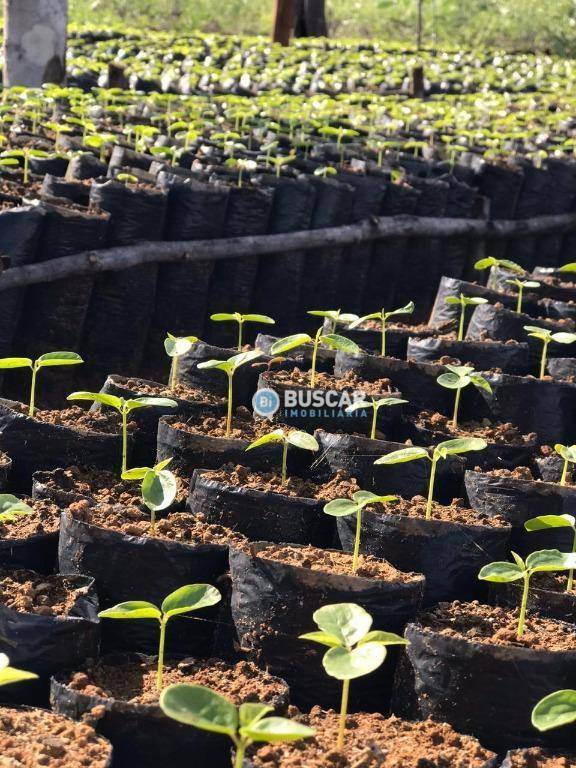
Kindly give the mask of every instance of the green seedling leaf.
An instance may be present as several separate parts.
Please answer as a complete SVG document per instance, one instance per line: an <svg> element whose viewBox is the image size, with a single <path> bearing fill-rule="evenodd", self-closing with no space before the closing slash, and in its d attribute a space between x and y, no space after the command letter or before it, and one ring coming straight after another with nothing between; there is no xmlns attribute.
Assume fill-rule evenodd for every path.
<svg viewBox="0 0 576 768"><path fill-rule="evenodd" d="M563 553L558 550L542 550L537 552L532 552L526 559L526 566L529 571L533 572L547 572L567 570L576 568L576 554L572 553Z"/></svg>
<svg viewBox="0 0 576 768"><path fill-rule="evenodd" d="M236 706L219 694L199 685L181 684L169 685L162 693L160 699L160 706L164 713L178 722L196 727L202 730L227 735L231 737L235 736L239 726L239 715Z"/></svg>
<svg viewBox="0 0 576 768"><path fill-rule="evenodd" d="M286 439L289 444L304 450L314 451L318 451L320 447L314 436L302 431L293 431L288 433Z"/></svg>
<svg viewBox="0 0 576 768"><path fill-rule="evenodd" d="M568 514L561 515L544 515L533 518L525 522L524 526L526 531L534 531L559 528L574 528L576 525L576 518Z"/></svg>
<svg viewBox="0 0 576 768"><path fill-rule="evenodd" d="M9 657L0 652L0 686L7 685L33 679L38 679L38 675L9 666Z"/></svg>
<svg viewBox="0 0 576 768"><path fill-rule="evenodd" d="M267 717L249 725L240 728L240 735L248 739L252 742L261 742L272 743L292 741L308 738L315 735L314 730L302 724L285 718L277 717Z"/></svg>
<svg viewBox="0 0 576 768"><path fill-rule="evenodd" d="M360 641L359 645L362 645L366 643L381 643L385 645L401 645L405 646L409 645L409 641L403 637L395 633L376 630L372 630Z"/></svg>
<svg viewBox="0 0 576 768"><path fill-rule="evenodd" d="M168 356L174 358L182 356L191 350L195 343L196 343L200 340L196 336L177 337L169 333L164 341L164 347Z"/></svg>
<svg viewBox="0 0 576 768"><path fill-rule="evenodd" d="M569 446L565 446L561 444L555 444L554 449L564 460L572 463L576 463L576 445Z"/></svg>
<svg viewBox="0 0 576 768"><path fill-rule="evenodd" d="M154 468L148 470L144 476L141 488L142 498L147 507L152 511L157 512L166 509L173 503L176 497L178 488L176 478L174 474L168 470L157 470Z"/></svg>
<svg viewBox="0 0 576 768"><path fill-rule="evenodd" d="M30 358L16 357L10 358L4 358L0 359L0 369L6 370L26 367L33 368L33 362Z"/></svg>
<svg viewBox="0 0 576 768"><path fill-rule="evenodd" d="M84 362L80 355L73 352L59 351L61 352L54 352L43 354L36 361L37 368L53 366L76 365Z"/></svg>
<svg viewBox="0 0 576 768"><path fill-rule="evenodd" d="M497 583L509 583L523 578L523 570L517 564L504 561L500 561L491 563L483 567L480 571L478 577L481 580Z"/></svg>
<svg viewBox="0 0 576 768"><path fill-rule="evenodd" d="M341 646L329 649L323 657L323 666L329 675L339 680L351 680L369 674L379 668L386 658L386 649L383 645L376 643L366 643L351 650Z"/></svg>
<svg viewBox="0 0 576 768"><path fill-rule="evenodd" d="M329 334L320 336L320 342L331 348L351 354L359 354L361 350L358 344L338 334Z"/></svg>
<svg viewBox="0 0 576 768"><path fill-rule="evenodd" d="M356 401L346 408L346 412L354 412L360 410L370 409L375 407L379 408L383 406L387 407L399 405L408 403L409 401L398 398L390 397L371 401L366 400Z"/></svg>
<svg viewBox="0 0 576 768"><path fill-rule="evenodd" d="M485 449L487 445L486 441L480 438L457 438L439 443L435 450L441 450L446 455L455 455L471 451L476 451Z"/></svg>
<svg viewBox="0 0 576 768"><path fill-rule="evenodd" d="M184 586L178 589L166 597L162 604L161 609L166 618L212 606L221 601L221 593L214 587L208 584L194 584Z"/></svg>
<svg viewBox="0 0 576 768"><path fill-rule="evenodd" d="M160 620L162 617L161 611L152 603L144 601L127 601L116 605L99 613L100 618L118 619L121 620L126 619L130 620L143 619L155 619Z"/></svg>
<svg viewBox="0 0 576 768"><path fill-rule="evenodd" d="M172 399L163 397L140 397L133 399L129 399L125 401L125 405L127 412L146 407L168 407L173 408L177 407L178 403Z"/></svg>
<svg viewBox="0 0 576 768"><path fill-rule="evenodd" d="M351 603L342 603L322 607L313 614L314 621L322 631L336 638L343 646L352 646L361 640L372 627L372 618L369 613L359 606Z"/></svg>
<svg viewBox="0 0 576 768"><path fill-rule="evenodd" d="M251 450L254 448L273 443L278 443L284 441L286 437L285 433L283 429L277 429L273 431L258 438L251 443L245 450Z"/></svg>
<svg viewBox="0 0 576 768"><path fill-rule="evenodd" d="M335 636L323 631L314 631L312 632L306 633L299 636L299 639L307 640L329 647L336 647L341 645L340 640Z"/></svg>
<svg viewBox="0 0 576 768"><path fill-rule="evenodd" d="M554 692L540 700L533 710L531 720L534 727L543 732L576 722L576 690L565 689Z"/></svg>
<svg viewBox="0 0 576 768"><path fill-rule="evenodd" d="M271 349L272 355L278 355L296 348L304 344L313 343L312 337L307 334L302 333L300 334L296 334L280 339L272 344Z"/></svg>
<svg viewBox="0 0 576 768"><path fill-rule="evenodd" d="M576 262L572 262L567 264L560 267L558 271L562 273L569 273L576 272Z"/></svg>
<svg viewBox="0 0 576 768"><path fill-rule="evenodd" d="M239 711L239 724L241 728L255 724L268 714L274 711L273 708L267 705L259 703L248 703L240 704Z"/></svg>
<svg viewBox="0 0 576 768"><path fill-rule="evenodd" d="M79 392L74 392L67 396L67 400L72 401L90 401L95 402L112 407L121 412L123 402L122 398L113 395L102 393L97 393L85 391L77 391Z"/></svg>
<svg viewBox="0 0 576 768"><path fill-rule="evenodd" d="M410 448L401 449L392 452L381 457L373 463L377 465L393 465L412 461L418 459L429 458L429 453L425 448L419 447L408 447Z"/></svg>

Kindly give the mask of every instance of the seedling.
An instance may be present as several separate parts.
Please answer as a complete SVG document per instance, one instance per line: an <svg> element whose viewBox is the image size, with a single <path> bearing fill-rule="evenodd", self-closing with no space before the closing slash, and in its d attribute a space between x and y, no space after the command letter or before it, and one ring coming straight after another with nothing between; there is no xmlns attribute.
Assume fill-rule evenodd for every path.
<svg viewBox="0 0 576 768"><path fill-rule="evenodd" d="M474 368L470 366L460 366L449 364L445 364L448 372L440 375L437 379L437 383L446 388L456 390L452 424L453 428L457 428L458 424L458 415L460 400L462 389L471 384L478 389L483 389L492 395L492 389L488 381L474 371Z"/></svg>
<svg viewBox="0 0 576 768"><path fill-rule="evenodd" d="M554 450L563 460L563 467L560 480L560 485L566 485L568 473L568 465L571 463L576 463L576 445L566 446L558 443L554 445Z"/></svg>
<svg viewBox="0 0 576 768"><path fill-rule="evenodd" d="M162 693L160 699L160 706L165 715L179 722L209 732L226 735L232 740L235 750L233 768L243 768L246 749L254 743L274 743L300 740L314 736L315 730L289 719L275 716L267 717L274 709L265 704L255 702L242 704L238 707L226 698L207 687L189 684L175 684L167 687Z"/></svg>
<svg viewBox="0 0 576 768"><path fill-rule="evenodd" d="M31 515L34 511L31 507L24 502L20 500L15 496L11 494L0 494L0 525L15 522L22 517Z"/></svg>
<svg viewBox="0 0 576 768"><path fill-rule="evenodd" d="M281 484L285 486L287 479L287 458L288 446L291 445L305 450L314 451L319 451L319 444L313 436L305 432L295 430L287 433L284 429L279 428L253 441L245 450L250 450L257 447L273 443L282 443L282 455Z"/></svg>
<svg viewBox="0 0 576 768"><path fill-rule="evenodd" d="M30 368L32 372L28 415L33 418L35 410L36 380L40 368L73 365L81 364L85 361L75 352L59 351L43 354L35 360L28 358L21 358L13 357L0 359L0 370L4 370L22 368Z"/></svg>
<svg viewBox="0 0 576 768"><path fill-rule="evenodd" d="M544 377L546 368L548 347L551 342L566 344L571 344L576 342L576 334L565 332L551 332L550 330L533 326L524 326L524 330L528 331L529 337L536 338L543 342L541 357L539 377L541 381Z"/></svg>
<svg viewBox="0 0 576 768"><path fill-rule="evenodd" d="M19 161L22 160L23 164L23 183L27 184L29 180L29 163L31 157L38 158L47 158L50 156L48 152L28 147L6 150L0 156L0 165L20 165Z"/></svg>
<svg viewBox="0 0 576 768"><path fill-rule="evenodd" d="M313 337L305 333L296 334L280 339L273 344L271 348L272 355L276 356L306 344L312 344L313 348L310 376L310 386L313 388L316 382L316 369L318 348L322 344L334 350L340 350L352 354L356 354L360 353L360 349L358 345L345 337L335 333L324 334L322 325L316 332Z"/></svg>
<svg viewBox="0 0 576 768"><path fill-rule="evenodd" d="M415 306L413 301L411 301L403 307L387 312L383 309L377 312L359 318L351 324L350 328L355 328L360 325L369 320L378 320L381 324L381 356L386 356L386 325L387 321L390 317L402 314L409 314L413 313Z"/></svg>
<svg viewBox="0 0 576 768"><path fill-rule="evenodd" d="M243 339L243 325L247 322L252 322L266 324L275 324L275 320L265 315L255 314L242 314L238 312L233 313L218 313L211 315L210 320L217 322L236 322L238 325L238 333L237 350L239 353L242 349Z"/></svg>
<svg viewBox="0 0 576 768"><path fill-rule="evenodd" d="M426 519L431 519L435 478L438 461L447 459L450 455L459 455L466 452L482 450L487 447L487 443L481 438L458 438L439 443L435 448L431 449L416 446L398 450L381 457L374 462L375 465L394 465L424 458L431 462L431 468L425 516Z"/></svg>
<svg viewBox="0 0 576 768"><path fill-rule="evenodd" d="M157 673L157 690L162 691L165 643L167 624L172 617L212 606L220 602L221 594L216 588L208 584L194 584L181 587L166 597L159 608L150 602L134 600L120 603L99 613L100 618L125 620L156 619L159 623L160 632L159 639Z"/></svg>
<svg viewBox="0 0 576 768"><path fill-rule="evenodd" d="M122 424L122 453L121 474L124 475L127 470L127 448L128 444L127 427L129 413L134 410L146 407L167 407L172 408L177 407L177 403L172 399L160 397L139 397L132 399L127 399L109 394L105 393L98 393L83 391L79 391L71 394L66 399L70 401L89 401L103 405L109 406L117 410L121 416Z"/></svg>
<svg viewBox="0 0 576 768"><path fill-rule="evenodd" d="M543 732L576 722L576 690L564 689L552 693L542 699L537 703L532 712L531 721L534 727Z"/></svg>
<svg viewBox="0 0 576 768"><path fill-rule="evenodd" d="M142 500L151 513L151 536L155 535L156 512L161 511L169 507L176 497L178 487L175 475L166 468L172 460L172 457L160 462L153 467L141 467L128 470L122 474L122 480L142 480L141 487Z"/></svg>
<svg viewBox="0 0 576 768"><path fill-rule="evenodd" d="M536 281L526 280L520 280L519 278L507 279L506 283L512 286L514 286L518 289L516 309L516 313L521 313L522 307L523 293L524 289L536 289L540 287L540 283Z"/></svg>
<svg viewBox="0 0 576 768"><path fill-rule="evenodd" d="M480 297L466 297L461 292L459 297L451 296L445 298L445 303L452 305L460 305L460 317L458 329L457 340L461 342L464 338L464 328L466 308L469 306L477 306L488 303L487 299Z"/></svg>
<svg viewBox="0 0 576 768"><path fill-rule="evenodd" d="M233 401L233 381L236 371L242 366L261 357L263 353L259 349L240 353L233 356L224 361L219 361L214 359L202 362L197 365L197 369L217 369L222 371L228 376L228 388L226 428L226 436L230 435L232 427Z"/></svg>
<svg viewBox="0 0 576 768"><path fill-rule="evenodd" d="M0 653L0 686L7 685L33 679L38 679L38 675L9 666L9 659L7 655Z"/></svg>
<svg viewBox="0 0 576 768"><path fill-rule="evenodd" d="M312 310L307 312L309 315L322 318L329 323L329 332L332 333L335 331L338 324L349 325L358 319L358 315L351 313L344 313L339 309L337 310ZM325 328L327 327L325 321Z"/></svg>
<svg viewBox="0 0 576 768"><path fill-rule="evenodd" d="M356 513L356 524L355 541L353 553L352 573L356 573L358 566L360 547L362 516L363 509L367 506L378 503L386 503L398 500L396 496L379 496L368 491L357 491L352 495L352 499L339 498L331 501L325 505L323 511L327 514L334 517L345 517Z"/></svg>
<svg viewBox="0 0 576 768"><path fill-rule="evenodd" d="M245 172L249 172L254 170L258 167L256 161L230 157L225 163L226 166L234 168L238 170L238 177L237 184L238 188L242 188L243 184L243 176ZM244 145L239 145L239 148L244 149Z"/></svg>
<svg viewBox="0 0 576 768"><path fill-rule="evenodd" d="M560 515L548 515L538 516L525 522L524 527L528 532L536 531L563 528L569 528L573 531L573 536L571 552L576 552L576 518L569 514L564 514ZM574 572L572 568L568 573L567 588L567 592L572 591Z"/></svg>
<svg viewBox="0 0 576 768"><path fill-rule="evenodd" d="M561 267L560 267L558 271L562 273L572 273L576 272L576 262L572 262L566 264Z"/></svg>
<svg viewBox="0 0 576 768"><path fill-rule="evenodd" d="M168 332L163 344L167 355L172 359L169 380L169 386L171 390L174 390L178 383L178 368L179 358L188 353L199 339L194 336L177 337Z"/></svg>
<svg viewBox="0 0 576 768"><path fill-rule="evenodd" d="M378 413L379 409L384 406L385 407L399 405L408 403L409 401L398 398L388 397L370 401L365 400L357 401L346 408L346 412L351 413L360 410L369 409L373 410L370 435L370 439L376 439L376 432Z"/></svg>
<svg viewBox="0 0 576 768"><path fill-rule="evenodd" d="M576 553L562 553L558 550L553 549L533 552L524 560L515 552L511 553L515 562L499 561L488 564L481 569L478 576L479 579L495 583L510 583L523 579L523 586L517 634L519 639L524 633L526 612L529 593L530 579L535 573L571 570L576 567Z"/></svg>
<svg viewBox="0 0 576 768"><path fill-rule="evenodd" d="M329 648L323 658L323 667L329 675L343 682L338 735L336 749L343 749L344 743L350 684L350 680L367 675L379 668L386 658L386 645L408 645L408 641L396 634L377 630L371 631L373 620L370 614L360 606L353 603L342 603L324 606L313 613L313 618L320 630L301 635L300 639L312 641Z"/></svg>
<svg viewBox="0 0 576 768"><path fill-rule="evenodd" d="M476 270L485 270L493 267L499 270L501 269L509 272L513 272L519 275L526 275L526 270L515 262L505 259L500 259L490 256L491 257L486 257L479 260L473 265Z"/></svg>

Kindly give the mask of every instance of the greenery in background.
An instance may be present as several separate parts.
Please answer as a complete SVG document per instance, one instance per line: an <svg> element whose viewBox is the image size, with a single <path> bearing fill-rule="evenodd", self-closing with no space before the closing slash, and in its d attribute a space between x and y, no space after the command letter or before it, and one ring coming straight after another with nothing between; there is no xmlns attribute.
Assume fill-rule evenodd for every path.
<svg viewBox="0 0 576 768"><path fill-rule="evenodd" d="M560 55L574 55L576 51L576 4L570 0L424 0L424 45L499 46L514 50L543 50ZM95 19L101 27L113 24L149 26L161 29L200 29L205 31L241 34L268 34L271 27L273 0L228 0L224 3L215 3L211 0L197 0L193 3L183 0L70 0L70 14L73 22L94 27ZM363 38L367 37L414 42L416 23L416 0L327 0L327 12L331 36Z"/></svg>

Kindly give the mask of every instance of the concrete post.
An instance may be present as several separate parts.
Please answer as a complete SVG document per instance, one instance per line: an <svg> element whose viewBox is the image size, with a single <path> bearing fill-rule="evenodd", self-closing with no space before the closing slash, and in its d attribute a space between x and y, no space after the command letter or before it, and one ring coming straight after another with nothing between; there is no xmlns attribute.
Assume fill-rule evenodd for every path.
<svg viewBox="0 0 576 768"><path fill-rule="evenodd" d="M60 83L64 81L66 70L65 62L67 34L68 0L4 0L4 84L10 86L26 86L37 87L46 82Z"/></svg>

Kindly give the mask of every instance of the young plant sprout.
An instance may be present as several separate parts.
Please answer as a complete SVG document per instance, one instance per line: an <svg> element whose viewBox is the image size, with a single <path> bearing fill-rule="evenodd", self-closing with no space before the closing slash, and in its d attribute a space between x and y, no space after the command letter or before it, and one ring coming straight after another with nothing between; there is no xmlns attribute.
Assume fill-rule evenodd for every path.
<svg viewBox="0 0 576 768"><path fill-rule="evenodd" d="M353 603L340 603L321 607L313 614L313 618L320 630L300 635L300 639L316 642L329 648L323 658L323 667L329 675L343 682L338 735L336 749L343 749L344 743L350 684L351 680L369 674L379 668L386 658L386 645L408 645L408 641L394 633L375 630L371 631L373 620L370 614L360 606Z"/></svg>
<svg viewBox="0 0 576 768"><path fill-rule="evenodd" d="M164 342L164 346L166 353L171 359L171 365L168 385L171 390L174 390L178 383L178 368L179 358L188 353L199 339L195 336L177 337L168 332Z"/></svg>
<svg viewBox="0 0 576 768"><path fill-rule="evenodd" d="M242 314L238 312L233 313L217 313L210 316L210 320L217 322L236 322L238 325L238 333L237 350L239 353L242 349L243 339L243 325L247 322L252 322L266 324L275 324L275 320L265 315L255 314Z"/></svg>
<svg viewBox="0 0 576 768"><path fill-rule="evenodd" d="M487 299L480 297L466 297L461 292L459 297L451 296L445 298L445 303L452 305L460 305L460 317L458 329L457 340L461 342L464 338L464 329L466 308L469 306L477 306L488 303Z"/></svg>
<svg viewBox="0 0 576 768"><path fill-rule="evenodd" d="M576 722L576 690L568 689L564 689L551 693L539 701L532 711L531 720L533 726L540 731L545 732L566 725Z"/></svg>
<svg viewBox="0 0 576 768"><path fill-rule="evenodd" d="M524 326L524 330L528 331L530 337L539 339L543 343L541 355L539 377L541 381L544 377L546 368L548 347L551 342L566 344L571 344L576 342L576 334L565 332L553 332L547 329L541 328L534 326Z"/></svg>
<svg viewBox="0 0 576 768"><path fill-rule="evenodd" d="M0 653L0 686L7 685L33 679L38 679L38 675L9 666L9 659L7 655Z"/></svg>
<svg viewBox="0 0 576 768"><path fill-rule="evenodd" d="M521 313L522 309L523 293L524 289L536 289L540 287L540 282L529 280L521 280L517 277L512 279L507 279L506 283L517 288L518 292L517 297L516 312Z"/></svg>
<svg viewBox="0 0 576 768"><path fill-rule="evenodd" d="M151 536L155 535L156 512L166 509L173 503L178 490L176 476L165 467L172 461L172 457L160 462L153 467L143 467L135 468L125 471L122 475L122 480L142 480L141 487L142 500L151 513Z"/></svg>
<svg viewBox="0 0 576 768"><path fill-rule="evenodd" d="M576 518L569 514L564 514L560 515L548 515L538 516L525 522L524 526L527 532L564 528L570 528L573 534L571 552L576 553ZM574 570L571 568L568 574L567 587L566 591L569 592L573 589Z"/></svg>
<svg viewBox="0 0 576 768"><path fill-rule="evenodd" d="M30 147L23 147L25 148L12 149L4 151L0 156L0 165L19 165L21 159L23 162L23 183L27 184L29 180L29 166L30 158L47 158L50 156L48 152Z"/></svg>
<svg viewBox="0 0 576 768"><path fill-rule="evenodd" d="M316 332L313 337L305 333L295 334L278 340L272 345L271 350L272 355L276 356L306 344L312 344L313 346L310 376L310 386L313 388L316 382L316 369L318 348L321 344L335 350L340 350L350 354L356 354L360 353L360 347L354 342L345 337L335 333L324 334L322 325ZM313 311L317 317L320 311ZM327 316L325 313L321 316Z"/></svg>
<svg viewBox="0 0 576 768"><path fill-rule="evenodd" d="M226 166L234 168L238 170L238 177L237 184L238 188L242 188L243 184L243 176L245 172L249 172L254 170L258 167L255 161L246 159L230 157L225 163ZM238 145L243 149L245 148L241 145Z"/></svg>
<svg viewBox="0 0 576 768"><path fill-rule="evenodd" d="M447 459L450 455L458 455L471 451L483 450L488 445L482 438L458 438L439 443L430 453L430 449L416 446L398 450L381 457L373 463L377 465L394 465L424 458L428 459L431 463L431 468L425 516L426 519L431 519L435 478L438 461Z"/></svg>
<svg viewBox="0 0 576 768"><path fill-rule="evenodd" d="M352 574L357 572L360 549L362 515L363 509L367 506L372 504L393 502L397 500L397 496L379 496L368 491L357 491L352 495L352 499L347 499L343 498L335 499L326 504L323 509L324 513L334 517L345 517L354 514L356 515L356 524L355 541L353 553Z"/></svg>
<svg viewBox="0 0 576 768"><path fill-rule="evenodd" d="M34 511L31 507L24 502L20 500L15 496L11 494L0 494L0 525L15 522L22 517L31 515Z"/></svg>
<svg viewBox="0 0 576 768"><path fill-rule="evenodd" d="M505 259L500 259L490 256L491 257L486 257L479 260L474 264L474 269L479 270L485 270L493 267L499 270L501 269L509 272L513 272L519 275L526 275L526 270L515 262Z"/></svg>
<svg viewBox="0 0 576 768"><path fill-rule="evenodd" d="M195 611L215 605L221 600L221 594L216 588L208 584L194 584L181 587L166 597L159 608L150 602L134 600L120 603L99 613L100 618L125 620L156 619L159 623L160 633L159 638L157 676L157 690L162 691L163 679L164 655L167 623L175 616Z"/></svg>
<svg viewBox="0 0 576 768"><path fill-rule="evenodd" d="M518 638L522 637L525 629L525 619L529 593L530 579L535 573L544 572L552 572L575 569L576 565L576 553L563 553L558 550L553 549L533 552L524 560L515 552L511 553L515 562L499 561L488 564L479 571L478 579L495 583L510 583L523 579L523 585L517 634Z"/></svg>
<svg viewBox="0 0 576 768"><path fill-rule="evenodd" d="M378 320L381 324L381 356L386 356L386 325L387 321L390 317L402 314L409 314L413 313L415 306L413 301L411 301L403 307L387 312L383 309L377 312L359 318L351 324L350 328L355 328L369 320Z"/></svg>
<svg viewBox="0 0 576 768"><path fill-rule="evenodd" d="M471 384L478 389L482 389L492 394L492 389L488 381L474 371L474 368L470 366L460 366L449 364L445 364L448 372L440 375L437 379L437 383L446 388L456 390L452 424L453 428L457 428L458 424L458 415L461 393L462 389Z"/></svg>
<svg viewBox="0 0 576 768"><path fill-rule="evenodd" d="M246 364L261 357L263 353L259 349L240 353L233 356L224 361L219 361L214 359L202 362L197 365L197 369L217 369L222 371L228 376L228 388L226 428L226 436L230 435L232 428L233 400L233 379L236 372L241 366Z"/></svg>
<svg viewBox="0 0 576 768"><path fill-rule="evenodd" d="M566 446L558 443L554 445L554 450L563 460L563 467L560 480L560 485L567 485L568 469L570 463L576 463L576 445Z"/></svg>
<svg viewBox="0 0 576 768"><path fill-rule="evenodd" d="M370 439L376 439L376 432L378 412L381 407L394 406L408 403L409 401L397 398L388 397L370 401L365 400L357 401L346 408L346 412L351 413L359 410L372 409L373 412L371 424Z"/></svg>
<svg viewBox="0 0 576 768"><path fill-rule="evenodd" d="M295 721L281 717L267 717L274 709L265 704L255 702L242 704L238 707L226 698L207 687L184 683L170 685L161 693L160 706L165 715L179 722L209 732L227 735L234 744L235 752L232 768L243 768L246 750L254 743L274 743L300 740L314 736L314 730Z"/></svg>
<svg viewBox="0 0 576 768"><path fill-rule="evenodd" d="M291 445L305 450L314 451L319 451L319 444L313 436L305 432L295 430L287 433L284 429L279 428L253 441L245 450L250 450L257 447L273 443L282 443L281 485L285 485L287 480L287 458L288 446Z"/></svg>
<svg viewBox="0 0 576 768"><path fill-rule="evenodd" d="M70 401L89 401L103 405L109 406L117 410L121 416L122 424L122 453L121 474L124 475L127 470L127 458L128 436L127 426L128 418L128 414L134 410L146 407L167 407L172 408L177 407L177 403L172 399L160 397L140 397L132 399L127 399L104 393L98 393L83 391L79 391L71 394L66 399Z"/></svg>
<svg viewBox="0 0 576 768"><path fill-rule="evenodd" d="M28 415L33 418L35 410L36 381L38 372L41 368L50 367L76 365L85 362L77 353L65 351L58 351L44 354L36 359L12 357L0 359L0 370L4 370L22 368L30 368L32 372Z"/></svg>
<svg viewBox="0 0 576 768"><path fill-rule="evenodd" d="M324 318L329 324L329 332L334 333L338 324L349 325L358 319L357 314L348 313L344 313L339 309L337 310L311 310L306 313L312 316Z"/></svg>

